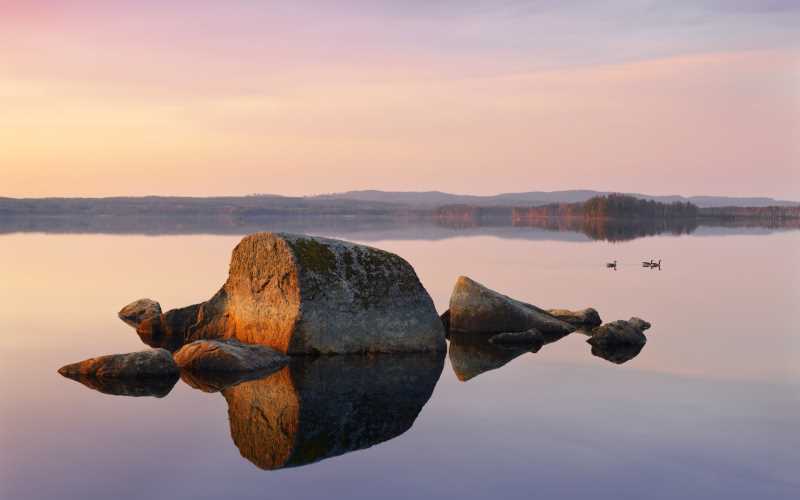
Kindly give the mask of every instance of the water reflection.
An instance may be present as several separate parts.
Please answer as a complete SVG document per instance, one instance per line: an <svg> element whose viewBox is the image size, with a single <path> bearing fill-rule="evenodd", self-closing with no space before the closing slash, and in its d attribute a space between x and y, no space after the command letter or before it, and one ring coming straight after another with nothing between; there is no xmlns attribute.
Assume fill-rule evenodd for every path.
<svg viewBox="0 0 800 500"><path fill-rule="evenodd" d="M528 348L517 346L502 346L489 343L487 335L470 335L460 334L456 336L451 336L448 352L450 364L457 378L463 382L467 381L485 372L500 368L512 360L526 353L531 352Z"/></svg>
<svg viewBox="0 0 800 500"><path fill-rule="evenodd" d="M162 398L168 395L178 380L179 376L144 379L131 379L127 380L115 379L109 379L92 376L79 375L75 377L67 377L80 383L89 388L105 394L117 396L143 397L148 396Z"/></svg>
<svg viewBox="0 0 800 500"><path fill-rule="evenodd" d="M622 345L608 346L603 347L599 346L592 346L591 351L592 355L596 356L616 364L622 364L636 357L642 350L646 344L641 345L627 344Z"/></svg>
<svg viewBox="0 0 800 500"><path fill-rule="evenodd" d="M410 429L421 410L431 396L442 371L444 360L444 353L398 355L297 357L292 359L290 365L265 378L246 382L225 389L221 392L227 401L231 435L242 456L260 468L268 470L300 466L368 447L393 439Z"/></svg>
<svg viewBox="0 0 800 500"><path fill-rule="evenodd" d="M50 233L135 234L167 235L172 234L222 234L239 235L268 230L320 234L367 241L386 239L405 240L410 239L431 241L464 236L487 235L510 239L571 241L576 240L626 241L638 238L664 234L680 235L693 233L702 226L728 234L749 234L753 228L764 228L767 232L800 229L800 219L718 219L709 218L687 219L634 219L628 220L586 219L579 217L544 217L513 221L510 217L452 218L438 218L419 216L375 216L369 215L347 216L324 216L320 215L288 216L179 215L165 216L14 216L0 217L0 234L41 232Z"/></svg>

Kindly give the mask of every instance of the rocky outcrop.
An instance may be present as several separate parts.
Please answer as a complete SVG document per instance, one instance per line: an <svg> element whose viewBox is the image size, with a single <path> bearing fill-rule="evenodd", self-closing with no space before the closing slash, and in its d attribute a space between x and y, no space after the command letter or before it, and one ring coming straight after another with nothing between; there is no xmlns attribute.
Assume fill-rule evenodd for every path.
<svg viewBox="0 0 800 500"><path fill-rule="evenodd" d="M649 327L649 323L645 322L638 318L632 318L629 321L619 320L607 323L592 330L592 336L586 341L594 347L601 349L610 349L622 346L637 346L641 348L645 344L647 340L642 330L643 327Z"/></svg>
<svg viewBox="0 0 800 500"><path fill-rule="evenodd" d="M494 335L488 339L490 343L498 345L505 345L528 346L530 350L538 351L543 346L545 342L544 336L537 329L531 329L521 332L507 332Z"/></svg>
<svg viewBox="0 0 800 500"><path fill-rule="evenodd" d="M63 366L57 372L66 377L76 379L80 377L94 377L100 379L139 380L174 376L178 377L179 369L168 350L161 349L154 349L145 351L123 354L106 355Z"/></svg>
<svg viewBox="0 0 800 500"><path fill-rule="evenodd" d="M219 292L205 303L171 311L141 323L137 331L147 344L170 347L201 339L236 339L245 343L266 345L286 354L441 351L446 348L443 327L430 298L410 265L397 255L370 247L330 239L278 233L257 233L244 238L233 251L228 279Z"/></svg>
<svg viewBox="0 0 800 500"><path fill-rule="evenodd" d="M563 335L574 331L575 327L554 317L545 311L533 305L518 301L494 291L462 275L456 283L450 299L450 329L451 335L458 333L471 333L494 334L506 332L520 332L534 328L545 334Z"/></svg>
<svg viewBox="0 0 800 500"><path fill-rule="evenodd" d="M574 311L565 309L551 309L546 311L551 315L576 327L593 327L603 324L598 312L592 308L588 308Z"/></svg>
<svg viewBox="0 0 800 500"><path fill-rule="evenodd" d="M269 470L300 466L372 446L396 437L410 429L419 413L430 397L443 368L444 352L364 356L302 356L293 358L289 365L265 378L242 383L223 390L222 394L227 401L231 435L242 456L260 468Z"/></svg>
<svg viewBox="0 0 800 500"><path fill-rule="evenodd" d="M144 320L160 316L162 311L159 303L150 299L144 298L135 301L122 308L118 313L119 318L136 329Z"/></svg>
<svg viewBox="0 0 800 500"><path fill-rule="evenodd" d="M260 345L243 344L235 340L218 341L214 340L198 340L185 345L174 354L174 360L181 369L193 372L222 372L275 371L288 363L288 357L268 347Z"/></svg>

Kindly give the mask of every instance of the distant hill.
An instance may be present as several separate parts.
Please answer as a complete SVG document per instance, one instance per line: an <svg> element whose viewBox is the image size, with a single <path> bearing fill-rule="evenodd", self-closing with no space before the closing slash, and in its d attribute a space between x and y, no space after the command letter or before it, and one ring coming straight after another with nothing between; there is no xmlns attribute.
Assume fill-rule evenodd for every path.
<svg viewBox="0 0 800 500"><path fill-rule="evenodd" d="M508 193L486 196L452 194L438 191L412 191L408 192L369 190L361 190L315 196L310 199L331 200L348 200L364 202L392 203L410 205L421 208L432 208L447 205L500 206L534 206L555 203L573 203L584 202L594 197L611 194L614 192L589 190L539 191ZM722 207L735 206L742 207L797 206L800 202L796 202L763 197L746 197L700 196L687 197L675 195L660 196L637 193L620 193L663 203L689 202L700 207Z"/></svg>

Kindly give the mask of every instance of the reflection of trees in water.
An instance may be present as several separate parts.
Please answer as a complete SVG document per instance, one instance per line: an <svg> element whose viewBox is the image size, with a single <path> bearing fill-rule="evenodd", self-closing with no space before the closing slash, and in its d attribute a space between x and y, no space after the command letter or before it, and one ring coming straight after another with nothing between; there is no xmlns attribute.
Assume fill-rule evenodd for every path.
<svg viewBox="0 0 800 500"><path fill-rule="evenodd" d="M696 219L629 219L631 220L576 217L544 217L514 221L514 227L533 227L548 230L581 232L593 240L614 241L626 241L641 237L669 234L676 235L690 234L696 230L698 226Z"/></svg>

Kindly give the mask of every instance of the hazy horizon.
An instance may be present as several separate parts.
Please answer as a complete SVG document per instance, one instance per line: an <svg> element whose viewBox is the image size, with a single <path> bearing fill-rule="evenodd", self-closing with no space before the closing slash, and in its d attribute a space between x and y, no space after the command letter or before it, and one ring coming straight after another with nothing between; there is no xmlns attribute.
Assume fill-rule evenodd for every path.
<svg viewBox="0 0 800 500"><path fill-rule="evenodd" d="M800 199L800 4L787 0L679 1L666 4L629 0L590 3L519 0L503 2L464 1L404 2L345 0L327 3L174 2L41 0L29 2L0 1L3 42L0 46L0 102L4 111L0 138L2 197L183 195L206 196L260 192L290 195L310 195L368 188L407 191L431 190L482 195L529 190L597 189L654 194L749 196Z"/></svg>

